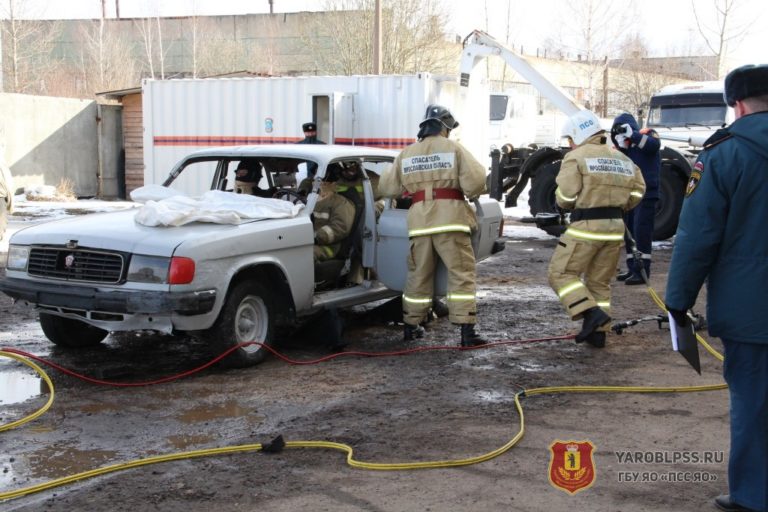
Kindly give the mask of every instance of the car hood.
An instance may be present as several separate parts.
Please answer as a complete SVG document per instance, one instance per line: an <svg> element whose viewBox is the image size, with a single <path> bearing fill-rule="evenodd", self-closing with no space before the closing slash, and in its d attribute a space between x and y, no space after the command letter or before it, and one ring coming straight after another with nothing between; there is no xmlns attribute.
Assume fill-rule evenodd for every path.
<svg viewBox="0 0 768 512"><path fill-rule="evenodd" d="M228 230L238 229L240 225L226 225L203 223L194 223L178 227L149 227L138 224L134 221L137 209L124 211L92 214L66 219L47 222L20 230L10 240L10 244L31 245L64 245L74 240L80 248L94 248L140 254L163 256L171 256L176 248L183 242L191 237L199 238L209 233L213 234ZM257 221L244 221L248 223Z"/></svg>

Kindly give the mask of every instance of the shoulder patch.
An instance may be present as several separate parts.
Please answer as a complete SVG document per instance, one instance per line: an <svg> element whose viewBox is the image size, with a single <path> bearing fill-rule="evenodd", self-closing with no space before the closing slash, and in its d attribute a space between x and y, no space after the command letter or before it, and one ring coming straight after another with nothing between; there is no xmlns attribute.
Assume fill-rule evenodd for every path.
<svg viewBox="0 0 768 512"><path fill-rule="evenodd" d="M712 147L732 137L727 127L718 130L705 141L704 146L704 150L710 149Z"/></svg>
<svg viewBox="0 0 768 512"><path fill-rule="evenodd" d="M693 194L699 183L701 179L702 175L704 171L704 163L699 160L695 164L692 170L687 184L685 193L685 197L688 197Z"/></svg>

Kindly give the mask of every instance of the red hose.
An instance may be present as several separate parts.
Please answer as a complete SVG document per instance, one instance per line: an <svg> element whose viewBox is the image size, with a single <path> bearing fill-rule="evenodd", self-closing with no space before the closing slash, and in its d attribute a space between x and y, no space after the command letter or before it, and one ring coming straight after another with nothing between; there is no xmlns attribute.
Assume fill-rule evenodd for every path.
<svg viewBox="0 0 768 512"><path fill-rule="evenodd" d="M447 350L458 350L463 351L505 345L521 345L547 341L557 341L573 339L574 335L559 336L521 340L514 340L494 342L483 345L471 347L466 347L442 345L437 345L386 352L371 352L349 351L335 353L313 360L301 361L288 358L271 347L258 342L244 342L230 348L210 361L193 369L171 376L149 381L124 383L97 379L83 375L63 367L55 363L21 350L10 348L0 348L0 350L19 355L49 366L65 374L93 384L118 387L138 387L166 383L186 377L203 370L211 366L224 358L238 348L253 345L259 345L263 348L268 350L278 358L291 365L310 365L322 363L343 356L378 357L401 356L421 352Z"/></svg>

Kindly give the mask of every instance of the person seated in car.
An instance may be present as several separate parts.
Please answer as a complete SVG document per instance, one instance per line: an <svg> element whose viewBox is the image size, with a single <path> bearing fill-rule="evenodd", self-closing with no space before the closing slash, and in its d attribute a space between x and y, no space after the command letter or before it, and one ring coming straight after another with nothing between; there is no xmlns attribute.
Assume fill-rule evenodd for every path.
<svg viewBox="0 0 768 512"><path fill-rule="evenodd" d="M340 163L341 167L340 178L337 184L336 191L349 198L352 197L354 202L360 205L364 204L363 179L363 172L358 161L354 161ZM384 202L378 192L379 175L369 170L367 175L371 184L375 205L374 205L377 217L380 215L384 208Z"/></svg>
<svg viewBox="0 0 768 512"><path fill-rule="evenodd" d="M276 190L274 187L266 190L259 188L259 183L262 178L262 165L257 161L249 159L245 159L240 161L235 171L235 192L249 194L261 197L271 198Z"/></svg>
<svg viewBox="0 0 768 512"><path fill-rule="evenodd" d="M338 169L336 164L330 164L326 179L321 185L319 196L312 217L315 244L314 249L314 262L321 262L337 258L342 248L342 243L350 234L354 223L356 211L355 206L351 201L336 192L336 182Z"/></svg>

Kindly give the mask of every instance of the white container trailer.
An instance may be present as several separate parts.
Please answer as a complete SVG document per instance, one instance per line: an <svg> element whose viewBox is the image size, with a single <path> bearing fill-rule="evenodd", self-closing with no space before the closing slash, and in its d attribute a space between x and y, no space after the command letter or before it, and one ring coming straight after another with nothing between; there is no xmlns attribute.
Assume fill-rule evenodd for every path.
<svg viewBox="0 0 768 512"><path fill-rule="evenodd" d="M162 184L175 164L193 150L218 146L271 144L297 142L303 138L301 124L314 120L318 126L318 138L329 143L400 149L414 142L427 105L437 102L450 108L461 125L452 135L484 162L488 154L487 136L489 112L488 92L485 80L479 80L468 89L459 87L457 79L423 73L414 75L391 75L149 80L143 82L144 184ZM174 183L174 187L193 196L210 189L210 179L201 176L197 182Z"/></svg>

